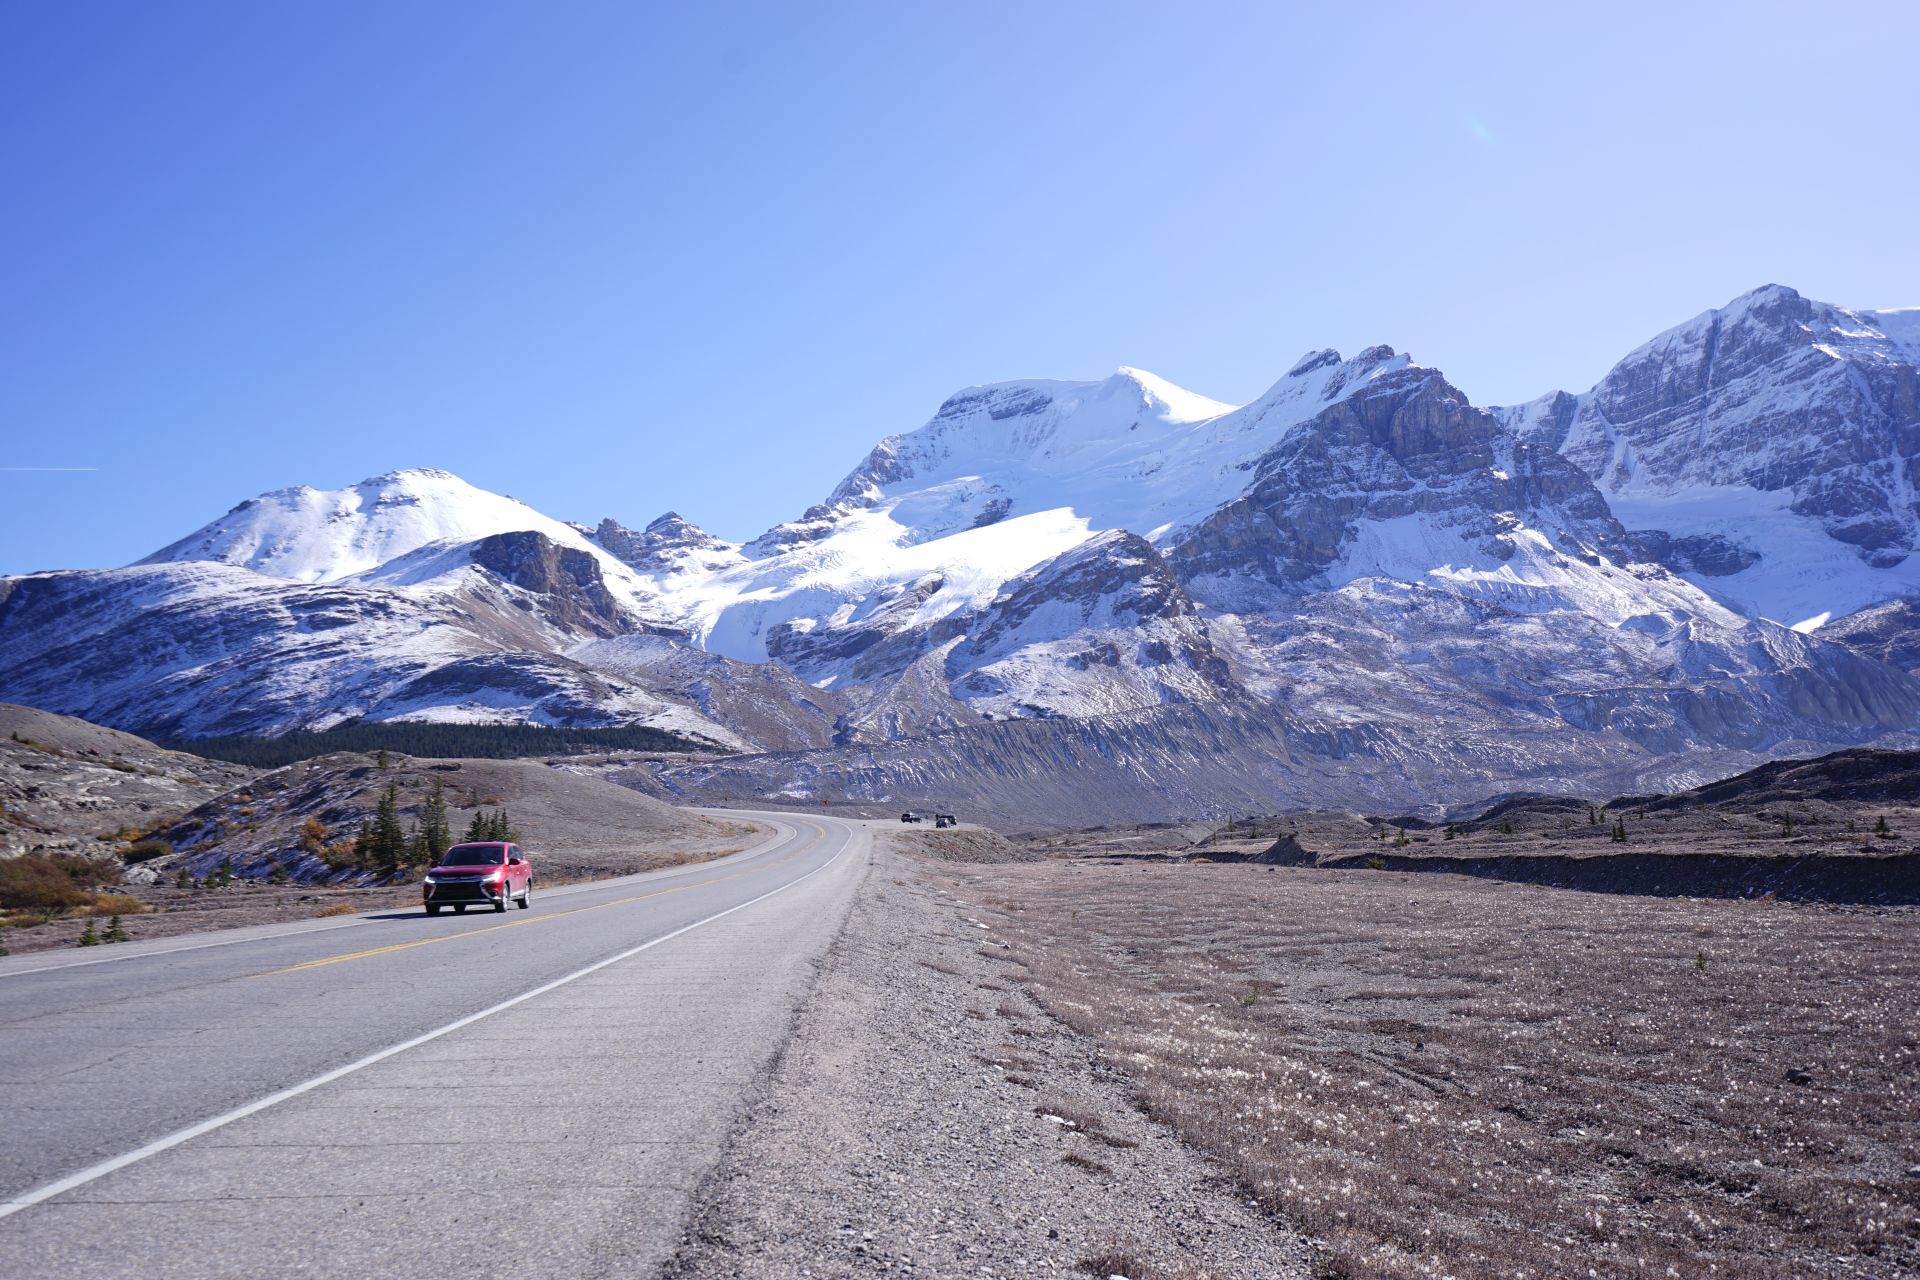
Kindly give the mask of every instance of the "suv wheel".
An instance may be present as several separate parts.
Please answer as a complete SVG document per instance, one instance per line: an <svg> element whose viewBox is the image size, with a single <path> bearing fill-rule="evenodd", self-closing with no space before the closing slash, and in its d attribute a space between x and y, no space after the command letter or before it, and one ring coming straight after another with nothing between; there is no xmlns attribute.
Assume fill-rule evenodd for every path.
<svg viewBox="0 0 1920 1280"><path fill-rule="evenodd" d="M529 878L519 899L518 904L521 909L530 909L532 892L531 881Z"/></svg>
<svg viewBox="0 0 1920 1280"><path fill-rule="evenodd" d="M441 909L439 905L430 903L425 905L425 911L428 916L437 916Z"/></svg>

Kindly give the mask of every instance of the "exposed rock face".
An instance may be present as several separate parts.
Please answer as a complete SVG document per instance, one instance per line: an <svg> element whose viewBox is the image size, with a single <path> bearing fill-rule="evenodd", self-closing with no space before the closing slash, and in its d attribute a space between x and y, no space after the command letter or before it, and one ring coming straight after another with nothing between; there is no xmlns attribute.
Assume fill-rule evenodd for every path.
<svg viewBox="0 0 1920 1280"><path fill-rule="evenodd" d="M1182 586L1150 542L1123 530L1104 534L1014 580L990 606L969 620L966 637L948 651L944 668L956 694L975 710L995 716L1056 714L1066 705L1079 714L1102 714L1164 703L1214 700L1244 693Z"/></svg>
<svg viewBox="0 0 1920 1280"><path fill-rule="evenodd" d="M1821 638L1845 645L1853 650L1908 673L1920 675L1920 600L1900 599L1867 609L1819 629Z"/></svg>
<svg viewBox="0 0 1920 1280"><path fill-rule="evenodd" d="M1193 591L1223 607L1245 607L1249 578L1271 587L1270 600L1338 583L1364 526L1414 519L1424 535L1441 534L1487 562L1505 561L1514 553L1514 533L1524 524L1545 531L1563 551L1625 558L1625 535L1590 480L1554 452L1518 441L1436 372L1408 365L1392 366L1393 351L1376 347L1351 361L1353 379L1365 379L1364 389L1340 399L1293 432L1254 464L1250 486L1171 545L1168 558ZM1209 578L1234 580L1224 589L1205 582Z"/></svg>
<svg viewBox="0 0 1920 1280"><path fill-rule="evenodd" d="M1636 530L1628 534L1633 551L1643 560L1664 565L1688 577L1720 578L1741 573L1757 564L1762 558L1760 552L1723 535L1711 534L1676 536L1661 530Z"/></svg>
<svg viewBox="0 0 1920 1280"><path fill-rule="evenodd" d="M601 636L615 635L630 628L621 608L607 588L597 559L584 551L558 545L541 533L527 531L492 535L473 544L470 552L473 563L539 598L537 603L557 626Z"/></svg>
<svg viewBox="0 0 1920 1280"><path fill-rule="evenodd" d="M670 510L637 532L627 528L612 518L603 519L592 535L594 541L631 567L643 573L672 572L692 566L712 568L739 558L739 548L685 520Z"/></svg>
<svg viewBox="0 0 1920 1280"><path fill-rule="evenodd" d="M1687 534L1716 534L1752 558L1753 581L1716 585L1740 606L1789 622L1817 614L1843 614L1920 581L1909 559L1920 540L1920 312L1855 312L1805 299L1789 288L1768 285L1661 335L1624 358L1585 395L1555 392L1528 404L1494 411L1522 437L1559 451L1592 477L1631 527L1667 532L1676 538L1674 567L1709 578L1739 573L1725 555L1700 559L1683 545ZM1836 541L1857 568L1900 571L1877 583L1868 575L1843 584L1820 550L1803 546L1808 535Z"/></svg>

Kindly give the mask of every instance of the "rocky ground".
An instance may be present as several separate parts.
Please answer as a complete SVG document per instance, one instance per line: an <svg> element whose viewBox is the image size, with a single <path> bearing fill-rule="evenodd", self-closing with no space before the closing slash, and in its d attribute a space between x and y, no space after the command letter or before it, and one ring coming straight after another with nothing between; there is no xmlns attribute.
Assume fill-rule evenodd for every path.
<svg viewBox="0 0 1920 1280"><path fill-rule="evenodd" d="M869 879L778 1064L737 1133L671 1274L685 1277L1122 1275L1134 1280L1279 1277L1311 1275L1312 1246L1236 1188L1223 1169L1135 1109L1127 1080L1103 1062L1095 1044L1047 1015L1022 988L1001 936L928 878L973 848L987 858L1006 858L1005 841L966 833L905 832L876 854ZM935 835L952 838L927 859Z"/></svg>
<svg viewBox="0 0 1920 1280"><path fill-rule="evenodd" d="M68 717L10 704L0 704L0 858L42 849L91 857L116 857L135 837L246 781L255 771L244 767L160 748L147 740Z"/></svg>
<svg viewBox="0 0 1920 1280"><path fill-rule="evenodd" d="M1324 1242L1321 1276L1379 1280L1455 1275L1544 1280L1567 1276L1897 1277L1920 1274L1920 916L1913 907L1858 907L1590 893L1450 875L1114 858L1105 854L1020 864L940 866L934 874L996 938L1010 943L1002 969L1057 1018L1093 1042L1092 1058L1125 1073L1127 1091L1154 1117L1212 1156L1261 1205Z"/></svg>

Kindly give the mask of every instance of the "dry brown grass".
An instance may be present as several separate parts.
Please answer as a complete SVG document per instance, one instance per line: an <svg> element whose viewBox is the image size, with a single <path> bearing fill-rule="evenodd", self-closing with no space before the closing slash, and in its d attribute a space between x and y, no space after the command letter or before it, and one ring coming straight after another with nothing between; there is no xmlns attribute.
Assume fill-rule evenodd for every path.
<svg viewBox="0 0 1920 1280"><path fill-rule="evenodd" d="M1417 885L1369 872L1053 864L951 870L1009 942L1033 992L1054 1015L1100 1042L1110 1062L1132 1075L1145 1110L1224 1162L1253 1194L1327 1243L1327 1276L1714 1276L1762 1278L1920 1275L1920 913L1586 894L1452 877L1422 877Z"/></svg>
<svg viewBox="0 0 1920 1280"><path fill-rule="evenodd" d="M315 913L316 918L324 918L355 914L362 909L350 903L340 902L326 907Z"/></svg>
<svg viewBox="0 0 1920 1280"><path fill-rule="evenodd" d="M89 895L88 914L100 917L115 915L132 915L147 912L152 908L138 898L126 894L110 892L100 892Z"/></svg>

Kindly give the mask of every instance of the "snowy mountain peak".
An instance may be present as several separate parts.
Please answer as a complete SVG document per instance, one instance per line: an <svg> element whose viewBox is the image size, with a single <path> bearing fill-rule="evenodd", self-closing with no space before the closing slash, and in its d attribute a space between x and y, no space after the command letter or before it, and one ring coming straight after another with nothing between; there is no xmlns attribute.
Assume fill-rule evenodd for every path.
<svg viewBox="0 0 1920 1280"><path fill-rule="evenodd" d="M675 512L668 511L637 532L610 518L604 519L593 533L592 540L629 566L643 573L682 573L699 570L709 570L741 560L740 548L687 521Z"/></svg>
<svg viewBox="0 0 1920 1280"><path fill-rule="evenodd" d="M513 499L479 489L446 470L415 468L386 473L340 489L322 490L302 486L273 490L241 504L219 519L137 563L150 564L185 561L214 561L247 568L269 576L303 582L332 582L353 577L434 543L465 543L500 533L530 530L541 532L562 545L584 547L586 542L576 530Z"/></svg>
<svg viewBox="0 0 1920 1280"><path fill-rule="evenodd" d="M1920 409L1920 322L1904 311L1856 311L1814 301L1785 286L1767 284L1667 330L1630 352L1585 394L1551 393L1527 404L1494 411L1517 435L1560 452L1595 480L1624 524L1671 565L1745 613L1810 627L1885 599L1920 592Z"/></svg>
<svg viewBox="0 0 1920 1280"><path fill-rule="evenodd" d="M1288 371L1285 377L1294 378L1302 376L1315 370L1340 363L1342 358L1337 350L1329 348L1307 352Z"/></svg>

